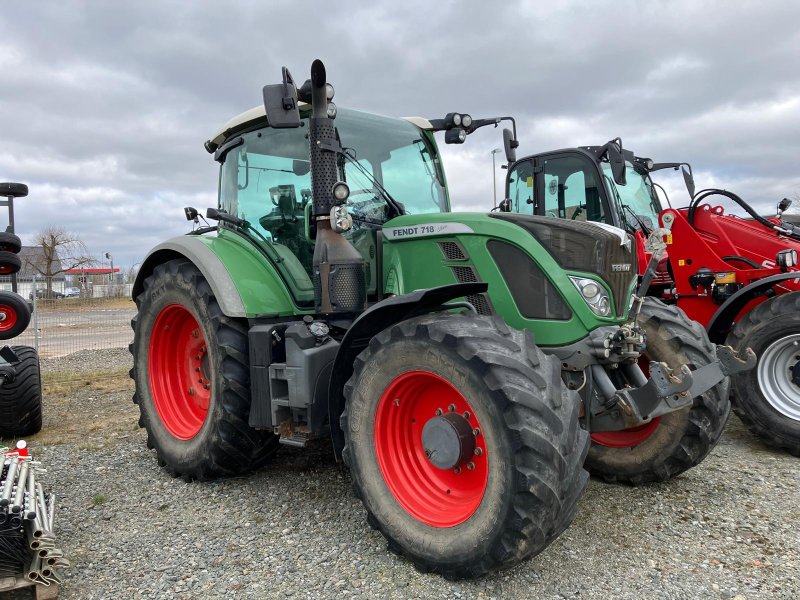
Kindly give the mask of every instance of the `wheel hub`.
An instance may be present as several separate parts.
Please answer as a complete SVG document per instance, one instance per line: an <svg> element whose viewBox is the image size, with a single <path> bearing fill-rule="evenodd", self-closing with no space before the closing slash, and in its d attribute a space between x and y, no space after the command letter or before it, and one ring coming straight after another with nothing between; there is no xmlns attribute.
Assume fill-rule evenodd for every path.
<svg viewBox="0 0 800 600"><path fill-rule="evenodd" d="M791 334L773 341L760 355L756 369L756 374L760 390L767 401L774 409L784 416L796 420L800 420L800 334Z"/></svg>
<svg viewBox="0 0 800 600"><path fill-rule="evenodd" d="M422 442L425 454L428 460L436 467L443 470L452 469L466 463L474 455L476 444L471 424L460 414L451 412L440 416L434 417L427 421L422 430Z"/></svg>

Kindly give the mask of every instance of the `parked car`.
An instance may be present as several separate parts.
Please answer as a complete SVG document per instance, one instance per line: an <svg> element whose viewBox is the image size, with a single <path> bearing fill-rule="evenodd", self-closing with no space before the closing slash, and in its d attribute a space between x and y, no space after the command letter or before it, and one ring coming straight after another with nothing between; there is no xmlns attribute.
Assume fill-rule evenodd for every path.
<svg viewBox="0 0 800 600"><path fill-rule="evenodd" d="M49 290L43 288L41 289L36 289L35 291L37 299L49 300L56 299L63 299L65 296L65 294L54 290L47 291ZM33 294L33 290L29 295L29 299L33 300L34 292Z"/></svg>
<svg viewBox="0 0 800 600"><path fill-rule="evenodd" d="M69 298L75 297L79 297L80 295L80 288L76 287L66 287L64 293L64 297Z"/></svg>

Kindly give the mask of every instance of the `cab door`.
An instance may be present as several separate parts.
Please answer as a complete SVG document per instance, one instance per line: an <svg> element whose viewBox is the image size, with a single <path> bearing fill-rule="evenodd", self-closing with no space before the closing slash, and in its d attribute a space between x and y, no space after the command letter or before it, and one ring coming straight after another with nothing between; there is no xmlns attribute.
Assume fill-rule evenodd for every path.
<svg viewBox="0 0 800 600"><path fill-rule="evenodd" d="M601 177L594 160L578 152L561 152L537 157L538 171L536 181L536 188L541 201L538 206L540 215L573 220L602 222L613 224Z"/></svg>

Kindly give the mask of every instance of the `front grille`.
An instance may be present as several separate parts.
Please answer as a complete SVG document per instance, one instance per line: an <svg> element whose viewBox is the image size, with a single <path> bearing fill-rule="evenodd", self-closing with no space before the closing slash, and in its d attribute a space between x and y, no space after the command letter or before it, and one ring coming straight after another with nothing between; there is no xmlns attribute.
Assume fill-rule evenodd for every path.
<svg viewBox="0 0 800 600"><path fill-rule="evenodd" d="M494 213L493 217L511 222L525 229L547 250L562 268L570 270L594 273L602 278L608 285L612 293L617 316L621 317L627 308L628 292L633 281L638 275L638 268L633 240L625 233L625 243L621 243L620 237L613 231L604 228L595 223L504 213Z"/></svg>
<svg viewBox="0 0 800 600"><path fill-rule="evenodd" d="M554 285L534 261L522 250L508 243L497 240L490 240L486 246L498 267L520 313L526 318L568 320L572 317L572 312Z"/></svg>
<svg viewBox="0 0 800 600"><path fill-rule="evenodd" d="M478 281L477 275L472 267L458 266L451 267L458 282L463 283L469 283Z"/></svg>

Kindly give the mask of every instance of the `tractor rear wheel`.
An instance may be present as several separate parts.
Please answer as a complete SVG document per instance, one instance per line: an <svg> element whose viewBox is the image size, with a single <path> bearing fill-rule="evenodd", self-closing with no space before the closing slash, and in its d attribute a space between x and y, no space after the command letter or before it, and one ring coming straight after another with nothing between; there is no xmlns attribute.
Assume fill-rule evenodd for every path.
<svg viewBox="0 0 800 600"><path fill-rule="evenodd" d="M694 399L690 407L661 416L642 426L618 432L599 432L592 434L592 443L585 466L593 474L609 482L622 482L632 484L667 480L699 464L709 453L719 440L730 413L730 403L728 398L729 382L726 378L721 383ZM677 372L682 364L696 370L716 360L716 351L703 327L688 318L680 308L666 304L654 298L646 297L638 321L646 332L647 345L645 357L649 361L664 362Z"/></svg>
<svg viewBox="0 0 800 600"><path fill-rule="evenodd" d="M138 312L132 323L134 335L131 351L135 360L131 375L135 383L134 401L140 409L139 425L147 429L148 446L156 450L160 464L177 477L203 480L238 474L259 468L277 449L277 435L250 428L248 424L250 405L249 369L249 351L246 321L227 317L223 314L210 286L197 268L188 260L173 260L156 267L144 283L144 290L136 299Z"/></svg>
<svg viewBox="0 0 800 600"><path fill-rule="evenodd" d="M758 358L756 369L736 374L732 377L733 397L733 410L746 426L769 446L785 450L796 456L800 456L800 292L794 292L775 297L760 304L747 313L736 325L726 341L739 351L750 346Z"/></svg>
<svg viewBox="0 0 800 600"><path fill-rule="evenodd" d="M17 438L35 434L42 429L42 399L40 369L38 355L35 349L27 346L12 346L12 349L21 361L12 367L15 373L12 381L3 383L0 387L0 438Z"/></svg>
<svg viewBox="0 0 800 600"><path fill-rule="evenodd" d="M559 364L536 347L530 334L510 328L499 318L452 314L438 314L411 319L380 332L356 359L353 375L345 386L346 408L340 419L346 442L342 456L352 472L355 493L367 508L368 522L387 538L391 550L407 555L421 571L436 571L449 578L477 577L492 569L508 567L540 552L572 522L589 474L582 469L589 438L579 425L579 398L561 383Z"/></svg>

